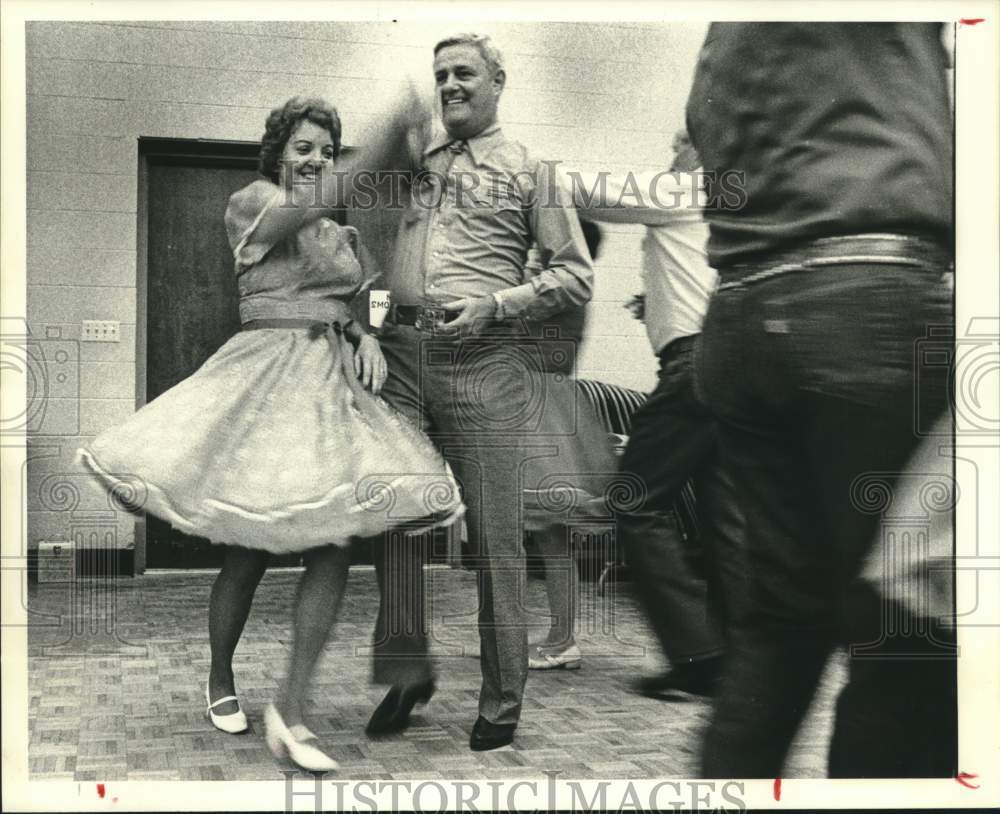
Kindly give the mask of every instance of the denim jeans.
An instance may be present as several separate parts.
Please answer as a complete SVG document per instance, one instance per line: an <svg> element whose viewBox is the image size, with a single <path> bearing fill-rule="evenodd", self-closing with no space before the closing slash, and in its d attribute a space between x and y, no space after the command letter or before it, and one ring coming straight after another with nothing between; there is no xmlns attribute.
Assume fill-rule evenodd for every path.
<svg viewBox="0 0 1000 814"><path fill-rule="evenodd" d="M866 503L862 476L875 475L888 491L919 440L919 430L930 427L948 406L948 365L919 365L931 329L953 328L952 292L946 274L886 264L847 265L798 271L715 293L706 319L697 369L701 398L719 420L722 443L732 467L746 522L747 552L752 584L746 627L735 644L704 745L703 773L712 777L780 777L785 756L834 646L868 642L881 625L881 604L857 589L857 575L876 534L879 518ZM883 759L862 745L889 732L874 715L864 721L860 709L898 709L898 705L879 705L870 693L898 693L900 676L927 695L927 704L942 704L954 711L954 661L942 667L934 658L900 660L852 657L851 678L837 711L838 742L829 770L838 776L948 776L955 770L954 714L926 727L915 709L912 726L893 729L908 760Z"/></svg>

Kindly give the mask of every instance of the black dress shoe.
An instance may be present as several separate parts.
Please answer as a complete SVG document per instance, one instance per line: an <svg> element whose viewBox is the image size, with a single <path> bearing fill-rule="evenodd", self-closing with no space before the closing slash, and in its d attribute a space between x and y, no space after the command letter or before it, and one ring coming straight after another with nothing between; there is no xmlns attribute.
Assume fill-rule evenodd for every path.
<svg viewBox="0 0 1000 814"><path fill-rule="evenodd" d="M671 694L681 692L706 697L711 697L717 694L722 668L722 657L708 659L680 664L663 674L642 678L635 682L634 689L643 696L663 700Z"/></svg>
<svg viewBox="0 0 1000 814"><path fill-rule="evenodd" d="M365 731L370 735L388 734L404 730L410 724L410 714L416 703L427 703L435 692L436 686L434 679L428 679L423 682L405 687L393 686L372 714Z"/></svg>
<svg viewBox="0 0 1000 814"><path fill-rule="evenodd" d="M513 740L517 724L495 724L479 715L473 727L470 739L470 748L474 751L483 751L498 748L510 744Z"/></svg>

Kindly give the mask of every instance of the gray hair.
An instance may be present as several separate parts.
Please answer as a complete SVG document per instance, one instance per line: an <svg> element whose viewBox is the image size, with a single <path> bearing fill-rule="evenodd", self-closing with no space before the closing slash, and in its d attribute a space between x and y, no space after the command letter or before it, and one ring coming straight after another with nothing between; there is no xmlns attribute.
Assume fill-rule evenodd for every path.
<svg viewBox="0 0 1000 814"><path fill-rule="evenodd" d="M489 35L473 33L459 33L440 40L434 47L433 53L435 57L443 48L459 45L470 45L476 48L493 74L504 69L504 62L502 53L493 43Z"/></svg>

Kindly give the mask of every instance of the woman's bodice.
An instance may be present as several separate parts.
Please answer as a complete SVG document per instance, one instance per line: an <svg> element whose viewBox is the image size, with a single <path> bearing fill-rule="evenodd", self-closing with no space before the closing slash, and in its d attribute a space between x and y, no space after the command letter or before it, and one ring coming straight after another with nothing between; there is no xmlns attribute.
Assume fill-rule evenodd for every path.
<svg viewBox="0 0 1000 814"><path fill-rule="evenodd" d="M304 318L330 321L343 318L347 304L360 288L364 275L358 256L360 252L357 229L341 226L327 217L305 224L295 235L272 244L256 241L254 232L266 209L280 204L281 189L265 180L256 182L272 188L274 193L259 186L252 195L242 195L249 187L233 196L226 214L226 224L234 254L240 301L241 322L272 318ZM264 204L255 206L253 202L264 200Z"/></svg>

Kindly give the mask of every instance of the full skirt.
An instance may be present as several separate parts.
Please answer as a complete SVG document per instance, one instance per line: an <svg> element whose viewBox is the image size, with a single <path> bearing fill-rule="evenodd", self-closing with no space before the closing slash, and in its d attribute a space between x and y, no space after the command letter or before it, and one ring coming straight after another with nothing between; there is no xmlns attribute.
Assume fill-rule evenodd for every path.
<svg viewBox="0 0 1000 814"><path fill-rule="evenodd" d="M84 465L135 509L153 513L183 532L219 542L285 554L328 544L347 545L352 537L376 535L390 526L449 524L463 512L458 488L445 462L427 438L379 398L348 379L352 351L346 341L328 342L304 329L265 329L238 333L192 375L145 406L123 424L104 433L79 452Z"/></svg>

